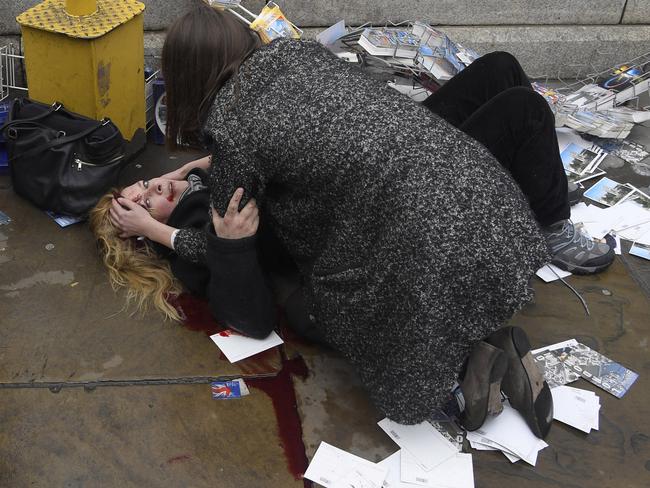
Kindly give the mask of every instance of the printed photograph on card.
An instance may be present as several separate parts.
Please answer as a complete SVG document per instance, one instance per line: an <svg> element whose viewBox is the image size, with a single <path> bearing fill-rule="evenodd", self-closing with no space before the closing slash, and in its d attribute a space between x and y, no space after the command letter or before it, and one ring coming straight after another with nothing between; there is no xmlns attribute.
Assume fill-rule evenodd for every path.
<svg viewBox="0 0 650 488"><path fill-rule="evenodd" d="M533 358L536 365L542 373L550 388L552 388L574 382L580 378L580 375L567 366L562 358L563 350L562 349L555 351L545 350L535 354ZM565 354L569 351L564 351Z"/></svg>
<svg viewBox="0 0 650 488"><path fill-rule="evenodd" d="M599 156L599 153L592 150L581 147L574 143L571 143L562 151L561 156L564 168L568 172L576 174L581 174L586 171Z"/></svg>
<svg viewBox="0 0 650 488"><path fill-rule="evenodd" d="M646 259L646 260L650 260L650 244L643 244L637 242L632 245L629 251L629 254Z"/></svg>
<svg viewBox="0 0 650 488"><path fill-rule="evenodd" d="M650 197L638 190L634 190L629 196L629 197L625 199L626 205L630 205L632 204L638 208L638 210L641 210L650 212Z"/></svg>
<svg viewBox="0 0 650 488"><path fill-rule="evenodd" d="M564 359L565 364L578 373L581 377L619 398L623 397L638 377L638 374L632 371L583 344L579 343L571 347L571 351Z"/></svg>
<svg viewBox="0 0 650 488"><path fill-rule="evenodd" d="M627 185L621 184L606 177L604 177L584 193L584 197L607 206L613 206L620 202L629 196L634 190Z"/></svg>
<svg viewBox="0 0 650 488"><path fill-rule="evenodd" d="M606 174L605 171L599 171L595 173L589 173L582 175L577 174L573 173L567 173L567 181L577 184L581 184L583 182Z"/></svg>

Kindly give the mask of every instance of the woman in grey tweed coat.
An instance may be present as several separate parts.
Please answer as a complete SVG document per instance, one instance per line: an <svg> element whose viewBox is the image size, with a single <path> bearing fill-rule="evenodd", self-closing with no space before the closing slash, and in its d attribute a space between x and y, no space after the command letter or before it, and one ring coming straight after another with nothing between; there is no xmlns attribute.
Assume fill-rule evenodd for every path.
<svg viewBox="0 0 650 488"><path fill-rule="evenodd" d="M263 217L299 266L308 311L328 342L356 366L376 405L392 420L414 424L430 417L434 408L445 402L471 347L501 326L532 297L528 279L549 259L545 241L522 193L511 177L482 145L414 102L342 61L313 41L279 40L262 47L250 46L239 53L242 64L197 55L196 38L205 38L207 47L217 34L196 24L190 28L181 19L169 33L163 56L163 68L168 86L168 141L173 148L178 140L197 143L201 134L213 155L210 182L212 206L222 216L235 189L245 189L244 201L255 196ZM189 231L177 235L177 253L191 258L203 244L200 233ZM222 62L220 76L203 78L188 69L176 69L177 63L190 63L197 58L205 64ZM192 115L174 99L174 89L196 99ZM237 38L217 38L225 52L237 51Z"/></svg>

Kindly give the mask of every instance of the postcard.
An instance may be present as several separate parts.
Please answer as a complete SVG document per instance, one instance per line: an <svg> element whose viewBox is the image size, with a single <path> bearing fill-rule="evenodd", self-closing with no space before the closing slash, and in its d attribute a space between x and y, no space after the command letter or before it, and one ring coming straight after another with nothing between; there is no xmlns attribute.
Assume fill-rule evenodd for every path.
<svg viewBox="0 0 650 488"><path fill-rule="evenodd" d="M554 265L549 263L541 268L535 274L546 283L552 282L557 280L571 275L572 273L563 270L559 268Z"/></svg>
<svg viewBox="0 0 650 488"><path fill-rule="evenodd" d="M571 347L568 354L561 356L561 360L582 377L588 381L610 393L618 398L622 398L639 376L638 374L613 361L594 350L583 344L579 343Z"/></svg>
<svg viewBox="0 0 650 488"><path fill-rule="evenodd" d="M402 449L400 452L400 479L404 482L428 487L437 486L443 486L446 488L474 488L474 483L472 459L472 454L462 453L457 453L442 463L431 470L425 471L410 453L406 450Z"/></svg>
<svg viewBox="0 0 650 488"><path fill-rule="evenodd" d="M574 173L567 173L567 179L568 181L576 184L580 184L585 181L604 175L606 172L602 170L594 173L588 173L583 175L579 175Z"/></svg>
<svg viewBox="0 0 650 488"><path fill-rule="evenodd" d="M533 355L533 360L543 374L546 381L551 389L553 388L577 381L581 376L563 363L565 362L559 358L560 354L548 349Z"/></svg>
<svg viewBox="0 0 650 488"><path fill-rule="evenodd" d="M458 452L456 446L450 442L436 429L431 424L426 421L415 425L401 425L386 418L377 423L402 449L408 450L425 471L429 471L453 456Z"/></svg>
<svg viewBox="0 0 650 488"><path fill-rule="evenodd" d="M5 225L11 222L12 220L8 215L1 211L0 212L0 225Z"/></svg>
<svg viewBox="0 0 650 488"><path fill-rule="evenodd" d="M645 244L636 242L630 247L629 254L646 259L646 260L650 260L650 244Z"/></svg>
<svg viewBox="0 0 650 488"><path fill-rule="evenodd" d="M60 227L64 228L77 223L82 222L86 219L83 217L75 217L62 215L51 211L44 212L57 223Z"/></svg>
<svg viewBox="0 0 650 488"><path fill-rule="evenodd" d="M627 185L621 184L606 177L604 177L584 193L584 197L588 198L592 200L607 206L613 206L627 198L634 190Z"/></svg>
<svg viewBox="0 0 650 488"><path fill-rule="evenodd" d="M232 330L226 330L210 336L210 337L224 354L228 360L232 363L236 362L259 353L283 343L282 339L274 332L264 339L255 339L244 336Z"/></svg>
<svg viewBox="0 0 650 488"><path fill-rule="evenodd" d="M235 379L237 380L213 382L211 384L212 399L236 399L247 395L250 393L243 379Z"/></svg>
<svg viewBox="0 0 650 488"><path fill-rule="evenodd" d="M371 462L328 444L322 441L303 477L328 488L337 488L341 487L352 488L381 488L388 473L388 468Z"/></svg>
<svg viewBox="0 0 650 488"><path fill-rule="evenodd" d="M472 438L481 442L482 437L488 439L503 447L507 451L520 458L526 462L534 466L536 463L538 452L548 446L545 442L535 436L530 429L521 415L505 401L503 411L498 416L490 416L480 428L473 432L468 432L467 437L468 439Z"/></svg>
<svg viewBox="0 0 650 488"><path fill-rule="evenodd" d="M599 151L584 148L574 143L570 143L561 153L561 157L565 171L581 175L589 170L588 169L596 164L601 155Z"/></svg>
<svg viewBox="0 0 650 488"><path fill-rule="evenodd" d="M559 386L551 389L553 401L553 418L559 421L576 428L586 433L590 433L591 429L598 430L599 426L599 421L600 401L598 395L590 391L566 386Z"/></svg>

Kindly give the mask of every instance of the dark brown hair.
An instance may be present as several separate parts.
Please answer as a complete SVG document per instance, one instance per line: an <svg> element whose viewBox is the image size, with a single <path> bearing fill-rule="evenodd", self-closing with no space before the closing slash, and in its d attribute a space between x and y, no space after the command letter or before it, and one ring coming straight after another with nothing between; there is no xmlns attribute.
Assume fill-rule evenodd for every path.
<svg viewBox="0 0 650 488"><path fill-rule="evenodd" d="M178 149L179 144L201 146L201 130L215 95L228 79L238 72L240 65L260 44L259 37L230 13L213 8L206 4L202 3L175 21L168 30L162 53L162 69L165 82L167 111L166 140L169 149Z"/></svg>

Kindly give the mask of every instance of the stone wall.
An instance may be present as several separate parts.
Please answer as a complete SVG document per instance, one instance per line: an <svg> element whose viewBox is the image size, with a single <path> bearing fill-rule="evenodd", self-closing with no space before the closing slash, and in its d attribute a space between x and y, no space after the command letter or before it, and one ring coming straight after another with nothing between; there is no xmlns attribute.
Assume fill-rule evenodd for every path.
<svg viewBox="0 0 650 488"><path fill-rule="evenodd" d="M640 55L650 50L650 0L386 0L366 1L342 0L277 0L287 17L306 30L306 35L311 37L324 28L344 18L348 25L359 25L368 21L380 25L388 21L421 20L438 26L453 38L482 53L497 50L508 50L517 56L528 73L534 77L579 77ZM164 39L164 29L174 18L201 0L145 0L145 51L149 55L148 64L156 64L156 57ZM39 0L0 0L0 45L16 41L20 31L14 17L35 4ZM264 2L259 0L246 0L242 3L252 11L258 12Z"/></svg>

